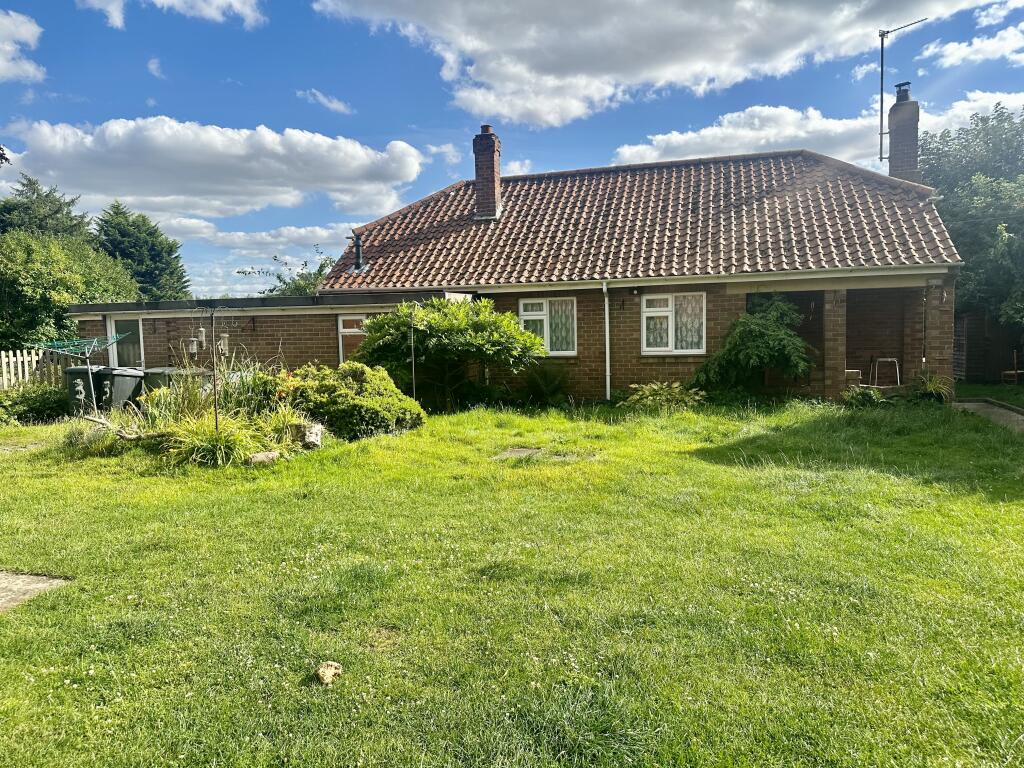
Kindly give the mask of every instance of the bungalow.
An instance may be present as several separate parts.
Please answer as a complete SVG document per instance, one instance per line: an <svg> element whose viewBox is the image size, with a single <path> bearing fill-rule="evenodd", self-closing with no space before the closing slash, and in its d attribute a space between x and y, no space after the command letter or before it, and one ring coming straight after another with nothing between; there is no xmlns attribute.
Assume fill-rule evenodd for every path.
<svg viewBox="0 0 1024 768"><path fill-rule="evenodd" d="M313 358L336 364L359 339L360 319L406 298L451 294L489 297L543 339L553 365L566 369L573 394L597 400L638 381L688 381L757 294L782 293L799 306L805 318L800 332L816 351L815 369L802 386L805 392L836 398L851 380L896 384L926 369L948 377L952 374L954 279L961 262L917 168L918 106L903 83L891 111L889 177L805 149L501 177L501 141L487 124L474 139L475 179L461 181L355 230L353 241L312 299L299 310L239 304L230 315L235 339L257 356L279 355L296 364ZM166 364L167 351L196 336L199 317L192 303L182 308L112 305L75 308L84 335L139 329L138 339L122 343L132 364ZM125 364L125 350L113 350L110 361Z"/></svg>

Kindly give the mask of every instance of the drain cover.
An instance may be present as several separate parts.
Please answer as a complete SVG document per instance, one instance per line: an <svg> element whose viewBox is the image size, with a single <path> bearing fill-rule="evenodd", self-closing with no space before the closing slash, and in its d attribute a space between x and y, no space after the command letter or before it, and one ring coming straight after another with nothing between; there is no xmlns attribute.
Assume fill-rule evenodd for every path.
<svg viewBox="0 0 1024 768"><path fill-rule="evenodd" d="M8 610L47 590L61 586L67 582L63 579L0 571L0 612Z"/></svg>

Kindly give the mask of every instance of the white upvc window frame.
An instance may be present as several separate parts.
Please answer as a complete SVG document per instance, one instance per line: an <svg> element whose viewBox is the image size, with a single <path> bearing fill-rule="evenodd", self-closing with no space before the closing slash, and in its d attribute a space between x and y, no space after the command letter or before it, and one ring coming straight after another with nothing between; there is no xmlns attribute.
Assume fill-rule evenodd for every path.
<svg viewBox="0 0 1024 768"><path fill-rule="evenodd" d="M140 349L141 364L141 368L145 370L145 348L143 332L142 316L118 316L108 315L105 319L105 323L107 335L112 338L116 335L115 326L115 321L119 320L124 321L135 321L137 324L137 330ZM108 360L110 367L114 368L121 367L118 358L117 342L108 347Z"/></svg>
<svg viewBox="0 0 1024 768"><path fill-rule="evenodd" d="M578 348L578 333L577 302L575 296L557 296L548 298L538 297L520 299L518 304L520 327L526 329L525 320L543 320L544 326L544 332L542 337L545 349L550 357L576 357ZM551 351L550 346L550 327L549 304L551 300L567 300L572 302L573 324L573 336L574 344L572 351ZM542 304L542 310L525 311L524 307L528 304Z"/></svg>
<svg viewBox="0 0 1024 768"><path fill-rule="evenodd" d="M645 355L666 356L682 356L705 355L707 344L707 292L688 291L684 292L641 294L641 354ZM679 350L674 349L675 341L675 301L678 296L700 296L702 303L702 343L700 348ZM649 347L647 340L647 321L648 317L667 317L669 329L668 336L668 347ZM668 299L668 308L648 308L648 301Z"/></svg>
<svg viewBox="0 0 1024 768"><path fill-rule="evenodd" d="M361 335L365 336L365 332L361 326L357 329L347 329L343 327L345 320L358 320L365 322L368 316L364 314L338 314L336 322L337 327L338 341L339 363L345 363L344 344L344 337L347 336Z"/></svg>

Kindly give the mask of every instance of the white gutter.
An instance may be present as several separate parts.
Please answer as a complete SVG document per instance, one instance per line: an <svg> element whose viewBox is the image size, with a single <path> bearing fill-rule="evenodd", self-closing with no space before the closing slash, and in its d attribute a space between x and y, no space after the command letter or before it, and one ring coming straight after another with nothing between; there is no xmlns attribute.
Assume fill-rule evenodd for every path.
<svg viewBox="0 0 1024 768"><path fill-rule="evenodd" d="M496 284L457 285L424 287L402 287L360 288L361 292L369 294L377 292L405 292L428 291L471 292L488 294L512 292L569 291L591 288L598 289L607 281L613 287L638 287L648 285L668 285L672 284L773 282L777 281L827 279L843 276L886 276L930 274L943 275L959 269L962 263L946 264L925 264L872 267L839 267L738 273L722 275L717 274L681 275L666 277L596 279L573 281ZM335 289L320 289L319 294L345 293L351 292L351 288Z"/></svg>
<svg viewBox="0 0 1024 768"><path fill-rule="evenodd" d="M605 399L611 401L611 356L610 333L610 322L609 299L607 281L602 281L602 288L604 303L604 334L605 356Z"/></svg>

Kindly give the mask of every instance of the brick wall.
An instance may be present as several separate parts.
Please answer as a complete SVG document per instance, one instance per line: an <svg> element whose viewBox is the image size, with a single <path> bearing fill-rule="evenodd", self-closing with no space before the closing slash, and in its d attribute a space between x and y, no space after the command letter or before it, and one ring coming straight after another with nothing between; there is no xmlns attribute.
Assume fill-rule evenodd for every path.
<svg viewBox="0 0 1024 768"><path fill-rule="evenodd" d="M823 390L823 394L827 397L835 399L841 395L846 386L847 332L847 290L840 290L823 291Z"/></svg>
<svg viewBox="0 0 1024 768"><path fill-rule="evenodd" d="M255 359L261 362L294 368L308 362L337 365L339 360L336 314L243 315L217 315L216 336L227 333L229 355ZM177 365L187 354L189 338L198 337L199 328L206 328L207 349L199 353L199 363L208 364L215 352L216 340L209 314L198 314L190 317L167 317L145 318L141 321L146 367ZM98 336L106 334L103 321L79 321L79 333L83 336ZM346 336L346 353L351 354L361 336ZM99 362L107 364L107 358L104 354Z"/></svg>
<svg viewBox="0 0 1024 768"><path fill-rule="evenodd" d="M708 354L716 352L732 322L745 311L746 294L726 294L724 285L680 285L639 288L618 288L609 290L609 310L611 335L612 385L613 390L625 390L630 384L654 381L689 381L708 355L645 355L641 353L641 296L645 293L673 293L698 291L706 293L706 348ZM525 298L553 298L559 296L575 296L577 309L577 356L572 358L549 358L542 364L567 372L571 395L585 399L603 399L605 395L604 300L601 290L533 293L493 295L498 310L518 313L519 300ZM509 381L499 375L493 381Z"/></svg>
<svg viewBox="0 0 1024 768"><path fill-rule="evenodd" d="M913 353L913 332L908 336L904 327L909 305L913 310L913 303L920 294L916 289L860 289L847 291L847 368L860 370L862 383L872 383L871 370L873 361L879 358L895 358L900 361L900 370L904 381L915 365L914 358L920 358L920 352ZM895 368L889 364L879 367L878 380L879 385L896 385Z"/></svg>
<svg viewBox="0 0 1024 768"><path fill-rule="evenodd" d="M954 301L954 284L952 279L947 279L939 285L931 285L925 289L925 310L926 314L925 337L925 352L927 368L931 373L951 378L953 374Z"/></svg>

